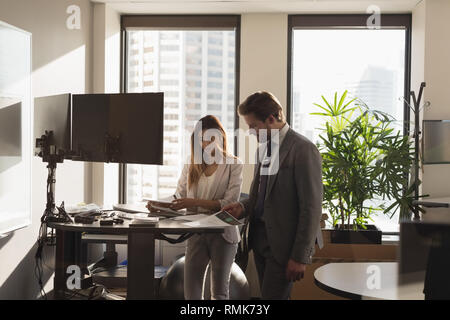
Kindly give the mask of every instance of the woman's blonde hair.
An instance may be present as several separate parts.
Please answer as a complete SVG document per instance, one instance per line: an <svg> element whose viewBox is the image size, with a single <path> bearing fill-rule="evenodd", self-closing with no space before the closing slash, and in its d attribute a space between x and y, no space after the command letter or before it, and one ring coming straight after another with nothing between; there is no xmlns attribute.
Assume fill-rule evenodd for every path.
<svg viewBox="0 0 450 320"><path fill-rule="evenodd" d="M199 120L196 125L194 131L191 136L191 154L189 170L188 175L188 185L189 189L198 183L199 180L206 167L203 156L203 150L194 150L197 148L201 148L203 139L203 133L205 130L214 129L218 131L223 141L215 141L217 149L221 151L223 157L222 159L224 163L228 154L227 151L227 137L224 129L221 123L218 118L212 115L207 115Z"/></svg>

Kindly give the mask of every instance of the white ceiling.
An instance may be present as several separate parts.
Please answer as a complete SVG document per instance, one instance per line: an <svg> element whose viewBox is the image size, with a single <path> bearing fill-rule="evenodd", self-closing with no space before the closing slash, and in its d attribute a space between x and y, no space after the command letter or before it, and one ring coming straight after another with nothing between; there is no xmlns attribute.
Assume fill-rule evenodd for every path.
<svg viewBox="0 0 450 320"><path fill-rule="evenodd" d="M174 14L211 14L264 13L358 13L365 13L368 7L374 5L379 7L382 13L405 12L411 12L416 5L423 0L91 0L92 2L103 3L108 3L113 8L121 13Z"/></svg>

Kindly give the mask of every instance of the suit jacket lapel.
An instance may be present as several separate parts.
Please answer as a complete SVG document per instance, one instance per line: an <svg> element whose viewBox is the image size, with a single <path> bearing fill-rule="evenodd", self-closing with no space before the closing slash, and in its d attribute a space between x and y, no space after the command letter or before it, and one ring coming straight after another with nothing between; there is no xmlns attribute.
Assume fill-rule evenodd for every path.
<svg viewBox="0 0 450 320"><path fill-rule="evenodd" d="M289 129L279 149L279 158L278 169L280 168L282 164L290 150L293 142L292 135L293 132L292 129ZM275 175L270 175L268 178L268 184L265 197L267 198L270 193L276 179L277 175L278 174L273 174Z"/></svg>

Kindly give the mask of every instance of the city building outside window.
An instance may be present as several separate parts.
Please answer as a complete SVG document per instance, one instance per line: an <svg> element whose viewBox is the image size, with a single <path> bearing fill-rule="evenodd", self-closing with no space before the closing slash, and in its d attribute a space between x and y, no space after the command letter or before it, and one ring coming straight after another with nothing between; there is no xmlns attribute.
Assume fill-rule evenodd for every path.
<svg viewBox="0 0 450 320"><path fill-rule="evenodd" d="M188 26L168 29L162 25L159 27L126 30L126 48L125 57L126 73L125 90L130 93L147 92L164 92L164 166L126 164L126 203L136 203L145 198L163 198L174 194L182 167L190 153L190 136L196 122L202 117L208 114L216 116L222 123L227 132L230 152L234 150L234 135L236 119L236 99L237 31L237 27L199 27L193 28Z"/></svg>

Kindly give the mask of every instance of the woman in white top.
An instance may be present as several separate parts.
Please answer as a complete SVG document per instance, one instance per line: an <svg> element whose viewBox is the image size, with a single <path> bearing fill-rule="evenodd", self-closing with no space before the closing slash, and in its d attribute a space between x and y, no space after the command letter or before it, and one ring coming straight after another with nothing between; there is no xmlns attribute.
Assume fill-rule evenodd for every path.
<svg viewBox="0 0 450 320"><path fill-rule="evenodd" d="M176 210L185 209L202 213L213 213L218 211L226 205L238 201L241 189L243 164L239 159L228 153L226 134L219 120L211 114L199 120L191 137L191 155L189 164L184 165L178 184L176 194L178 199L173 201L171 207ZM232 266L240 239L239 230L237 226L226 227L224 234L194 234L187 242L185 261L184 282L184 295L187 300L200 300L203 296L203 290L210 290L212 299L229 299L229 280ZM211 288L204 288L205 273L209 263L211 271Z"/></svg>

